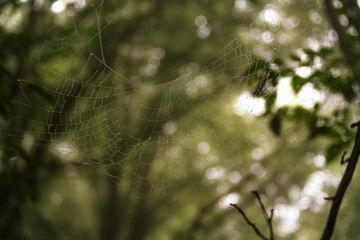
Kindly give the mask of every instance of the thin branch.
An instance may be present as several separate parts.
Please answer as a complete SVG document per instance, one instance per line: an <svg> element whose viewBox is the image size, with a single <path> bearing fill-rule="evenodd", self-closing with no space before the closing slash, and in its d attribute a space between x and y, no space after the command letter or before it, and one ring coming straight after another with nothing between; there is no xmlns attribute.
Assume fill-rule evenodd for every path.
<svg viewBox="0 0 360 240"><path fill-rule="evenodd" d="M267 221L269 218L269 217L265 208L261 200L259 193L256 191L252 191L251 193L256 197L260 205L265 218Z"/></svg>
<svg viewBox="0 0 360 240"><path fill-rule="evenodd" d="M196 232L201 228L203 224L203 220L207 214L209 214L214 208L221 198L233 192L240 192L244 187L248 183L254 180L256 176L248 170L248 174L244 175L239 182L233 185L224 193L219 195L211 201L206 205L200 209L197 215L194 219L187 232L184 239L189 240L193 240ZM259 162L262 166L266 167L272 163L281 152L285 149L284 146L285 139L280 137L280 141L277 142L276 147L271 153L267 155ZM289 132L294 132L298 129L296 127Z"/></svg>
<svg viewBox="0 0 360 240"><path fill-rule="evenodd" d="M273 230L272 226L273 210L272 208L271 211L270 218L269 216L264 206L264 205L261 200L259 193L256 191L252 191L252 194L254 194L258 201L260 205L266 221L267 221L269 228L270 236L270 240L273 240L274 238Z"/></svg>
<svg viewBox="0 0 360 240"><path fill-rule="evenodd" d="M252 194L254 194L258 201L261 207L261 208L266 220L269 227L270 237L269 239L264 236L256 226L255 224L251 222L241 208L240 208L235 204L229 204L232 206L236 208L239 213L243 216L245 220L253 229L257 235L261 238L265 240L274 240L273 228L272 227L272 222L274 210L272 208L271 210L270 217L268 214L261 200L259 193L256 191L252 191Z"/></svg>
<svg viewBox="0 0 360 240"><path fill-rule="evenodd" d="M232 206L236 208L239 213L243 216L248 225L250 225L258 236L264 240L268 240L260 231L256 226L255 224L250 221L244 212L243 212L241 208L240 208L235 204L229 204Z"/></svg>
<svg viewBox="0 0 360 240"><path fill-rule="evenodd" d="M348 164L338 187L335 196L331 199L333 200L326 227L325 228L321 240L329 240L331 237L335 226L337 215L339 211L342 200L348 187L350 183L357 164L360 153L360 121L351 125L351 128L358 127L354 145L351 155L348 160Z"/></svg>
<svg viewBox="0 0 360 240"><path fill-rule="evenodd" d="M345 159L345 158L347 151L344 151L344 152L341 158L341 164L343 164L349 161L349 159Z"/></svg>

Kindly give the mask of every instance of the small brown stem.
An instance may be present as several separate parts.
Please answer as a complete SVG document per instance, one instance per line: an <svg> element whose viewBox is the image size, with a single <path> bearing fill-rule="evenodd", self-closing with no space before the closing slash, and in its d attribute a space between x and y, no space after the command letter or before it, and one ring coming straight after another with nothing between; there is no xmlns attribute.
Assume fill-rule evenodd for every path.
<svg viewBox="0 0 360 240"><path fill-rule="evenodd" d="M270 234L270 238L266 238L260 231L256 226L255 224L251 222L241 208L239 207L235 204L229 204L232 206L236 208L239 213L243 216L248 225L250 225L253 229L256 234L261 238L265 240L274 240L273 228L272 227L272 222L274 210L272 208L271 210L270 217L268 214L263 203L262 202L259 193L256 191L252 191L252 194L254 194L258 201L261 207L263 213L267 222L269 229Z"/></svg>
<svg viewBox="0 0 360 240"><path fill-rule="evenodd" d="M250 225L258 236L264 240L268 240L260 231L256 226L255 224L250 221L244 212L243 212L241 208L240 208L235 204L229 204L232 206L236 208L239 213L243 216L248 225Z"/></svg>
<svg viewBox="0 0 360 240"><path fill-rule="evenodd" d="M259 193L256 191L252 191L252 194L254 194L258 201L260 205L266 221L267 221L269 228L270 236L270 240L273 240L274 238L273 230L272 226L273 210L272 208L271 211L270 218L269 216L264 206L264 205L261 200Z"/></svg>

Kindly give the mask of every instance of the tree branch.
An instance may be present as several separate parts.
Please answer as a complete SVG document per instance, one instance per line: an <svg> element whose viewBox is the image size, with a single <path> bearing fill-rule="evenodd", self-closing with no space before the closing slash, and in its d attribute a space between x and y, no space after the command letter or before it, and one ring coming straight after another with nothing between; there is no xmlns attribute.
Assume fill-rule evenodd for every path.
<svg viewBox="0 0 360 240"><path fill-rule="evenodd" d="M350 48L351 45L349 45L347 40L346 33L344 29L341 25L338 19L338 17L335 13L333 5L331 0L326 0L324 1L325 5L325 11L329 21L331 25L334 29L338 35L340 48L347 63L351 66L353 62L354 57L353 56L352 50Z"/></svg>
<svg viewBox="0 0 360 240"><path fill-rule="evenodd" d="M243 216L248 225L250 225L258 236L263 239L266 240L268 240L260 231L256 226L255 224L250 221L246 215L242 210L243 209L239 208L236 204L229 204L232 206L236 208L239 213Z"/></svg>
<svg viewBox="0 0 360 240"><path fill-rule="evenodd" d="M196 232L201 228L203 219L206 215L210 213L219 201L220 199L233 192L240 192L246 184L256 179L256 176L249 170L247 174L237 183L233 185L224 193L220 194L206 205L200 209L198 213L194 219L187 232L184 239L189 240L193 240ZM272 163L273 161L284 149L285 138L282 138L277 142L276 147L271 153L266 156L259 162L262 166L266 167ZM294 131L297 129L293 129L290 131Z"/></svg>
<svg viewBox="0 0 360 240"><path fill-rule="evenodd" d="M264 215L266 221L267 221L269 228L270 236L270 240L273 240L274 238L273 230L272 226L273 210L274 209L271 209L270 218L261 200L259 193L256 191L252 191L252 194L254 194L258 201L260 205Z"/></svg>
<svg viewBox="0 0 360 240"><path fill-rule="evenodd" d="M337 189L335 196L328 200L333 200L326 227L325 228L321 240L329 240L331 237L335 226L337 215L339 211L342 200L348 187L350 183L357 164L360 152L360 121L351 125L351 128L358 127L355 141L353 149L350 157L348 160L348 164L344 174Z"/></svg>
<svg viewBox="0 0 360 240"><path fill-rule="evenodd" d="M256 191L252 191L252 194L254 194L258 201L261 207L263 213L268 224L270 233L270 237L269 239L264 236L256 226L255 224L251 222L241 208L239 207L235 204L229 204L232 206L236 208L239 213L243 216L248 225L250 225L258 236L264 240L274 240L273 228L272 227L273 209L271 209L271 212L270 217L268 214L261 200L259 193Z"/></svg>

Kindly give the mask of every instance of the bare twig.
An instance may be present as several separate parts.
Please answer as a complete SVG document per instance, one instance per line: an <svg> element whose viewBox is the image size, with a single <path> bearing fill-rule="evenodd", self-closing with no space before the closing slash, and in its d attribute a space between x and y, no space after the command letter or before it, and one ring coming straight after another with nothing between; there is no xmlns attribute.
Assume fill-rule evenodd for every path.
<svg viewBox="0 0 360 240"><path fill-rule="evenodd" d="M351 125L351 128L358 127L355 142L352 151L351 155L348 160L348 164L344 174L337 189L335 196L330 200L333 200L326 227L325 228L321 240L329 240L331 237L334 230L336 220L340 207L342 200L349 185L356 167L360 152L360 121Z"/></svg>
<svg viewBox="0 0 360 240"><path fill-rule="evenodd" d="M242 177L240 181L232 186L224 193L220 194L206 205L200 209L197 215L194 219L187 232L184 239L189 240L193 240L195 234L202 226L204 217L212 211L220 199L233 192L238 192L242 191L245 185L250 182L254 180L256 176L248 170L248 173ZM266 156L259 162L262 166L266 167L272 163L281 152L285 149L284 147L285 139L281 138L277 143L275 149L271 153ZM296 128L292 129L291 128L291 132L296 131Z"/></svg>
<svg viewBox="0 0 360 240"><path fill-rule="evenodd" d="M256 191L252 191L252 194L254 194L258 201L261 207L263 213L268 224L270 233L270 238L265 237L256 226L255 224L251 222L241 208L239 207L235 204L229 204L232 206L236 208L239 213L243 216L248 225L250 225L258 236L264 240L274 240L273 228L272 227L273 212L274 212L272 208L271 210L270 217L268 214L261 200L259 193Z"/></svg>
<svg viewBox="0 0 360 240"><path fill-rule="evenodd" d="M347 151L345 151L342 156L341 159L341 164L343 164L349 161L349 159L345 159L345 158Z"/></svg>
<svg viewBox="0 0 360 240"><path fill-rule="evenodd" d="M272 208L271 211L270 218L261 200L259 193L256 191L252 191L252 194L254 194L258 201L260 205L264 215L266 221L267 221L269 228L270 236L270 240L273 240L274 238L273 230L272 226L273 210Z"/></svg>
<svg viewBox="0 0 360 240"><path fill-rule="evenodd" d="M250 221L246 215L242 210L243 209L239 208L236 204L229 204L232 206L236 208L239 213L243 216L248 225L250 225L254 230L257 235L261 238L265 240L268 240L260 231L256 226L255 224Z"/></svg>

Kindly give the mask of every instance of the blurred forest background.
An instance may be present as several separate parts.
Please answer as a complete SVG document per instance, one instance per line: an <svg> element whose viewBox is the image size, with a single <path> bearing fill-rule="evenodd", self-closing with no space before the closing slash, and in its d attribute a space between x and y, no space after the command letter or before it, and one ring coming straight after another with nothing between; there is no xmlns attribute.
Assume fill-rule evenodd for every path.
<svg viewBox="0 0 360 240"><path fill-rule="evenodd" d="M360 2L353 0L316 1L304 0L171 0L102 0L1 0L0 5L0 156L0 239L94 239L104 240L127 239L131 240L192 239L257 239L256 235L230 203L236 203L266 233L267 225L251 191L258 190L267 208L274 208L274 231L277 239L319 239L326 222L330 203L323 198L333 196L345 167L338 163L343 152L352 148L355 131L349 128L351 123L359 120L360 62ZM355 176L345 197L336 226L334 239L358 239L360 235L359 174Z"/></svg>

